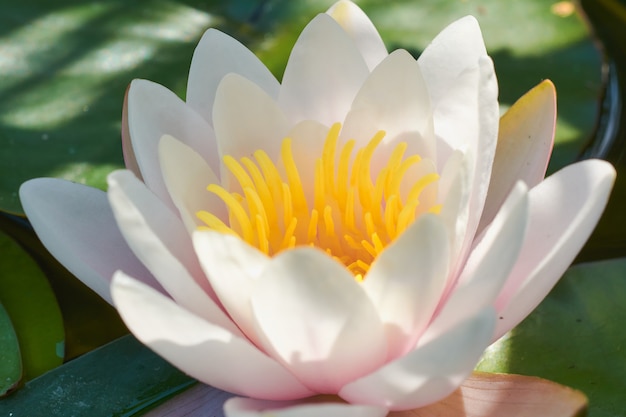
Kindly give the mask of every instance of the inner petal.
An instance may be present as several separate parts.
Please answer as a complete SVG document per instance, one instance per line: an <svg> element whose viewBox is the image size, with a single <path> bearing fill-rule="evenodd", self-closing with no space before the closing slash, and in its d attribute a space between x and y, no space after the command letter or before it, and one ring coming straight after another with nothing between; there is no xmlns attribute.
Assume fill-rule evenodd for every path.
<svg viewBox="0 0 626 417"><path fill-rule="evenodd" d="M197 211L197 216L205 224L199 229L207 229L236 235L269 256L297 246L310 246L319 248L346 266L358 281L363 279L374 259L422 213L438 213L441 208L437 201L437 185L439 177L432 162L416 154L406 155L407 143L399 142L385 161L373 161L376 150L385 136L385 131L378 131L361 149L355 149L356 140L352 139L340 146L338 141L341 124L336 123L328 131L321 154L310 156L315 159L313 175L303 175L292 154L292 138L286 137L282 142L279 161L273 161L262 149L238 160L228 155L224 156L223 163L238 183L228 188L214 183L208 185L207 190L223 200L228 210L228 221L224 222L216 215L207 211ZM375 163L380 168L374 175L370 168ZM313 178L312 183L302 183L301 178Z"/></svg>

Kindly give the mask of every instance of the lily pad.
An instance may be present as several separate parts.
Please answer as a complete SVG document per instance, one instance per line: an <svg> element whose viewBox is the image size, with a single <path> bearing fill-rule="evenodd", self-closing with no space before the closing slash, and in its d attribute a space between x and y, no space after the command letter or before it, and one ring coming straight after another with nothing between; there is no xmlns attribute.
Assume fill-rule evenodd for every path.
<svg viewBox="0 0 626 417"><path fill-rule="evenodd" d="M0 125L0 209L18 213L22 211L17 196L19 185L29 178L45 176L60 177L102 188L109 171L122 166L120 138L120 117L125 88L133 78L145 78L161 83L183 97L192 50L207 27L216 27L238 38L259 55L276 75L280 76L294 41L305 23L332 4L332 0L297 2L284 0L252 1L147 1L143 2L101 1L82 2L73 0L55 2L29 0L6 5L0 15ZM407 48L417 56L438 31L457 17L467 14L475 14L482 25L487 45L498 71L503 105L508 105L544 78L553 78L559 94L560 116L557 132L558 144L551 168L556 168L572 161L592 130L597 109L596 100L599 94L600 61L586 28L575 14L556 14L546 0L529 0L513 5L496 0L462 1L365 0L359 3L379 28L389 48Z"/></svg>
<svg viewBox="0 0 626 417"><path fill-rule="evenodd" d="M65 360L70 360L82 354L122 336L128 333L115 309L65 269L43 246L26 220L22 217L0 213L0 231L4 230L8 236L23 248L27 248L29 254L20 251L20 257L30 261L22 263L6 262L13 268L6 272L16 279L25 279L36 271L42 281L44 273L49 284L44 285L51 287L62 316L65 333ZM10 239L0 233L0 242ZM52 316L56 320L58 316L55 312ZM26 296L30 290L21 295ZM32 262L33 258L37 266Z"/></svg>
<svg viewBox="0 0 626 417"><path fill-rule="evenodd" d="M2 257L0 264L0 303L4 306L15 330L19 343L23 365L23 370L25 381L31 379L63 363L64 351L64 331L62 317L53 292L46 278L32 259L13 241L7 236L0 232L0 253Z"/></svg>
<svg viewBox="0 0 626 417"><path fill-rule="evenodd" d="M1 303L0 306L0 397L4 396L17 386L21 379L22 373L22 365L20 352L17 337L9 316Z"/></svg>
<svg viewBox="0 0 626 417"><path fill-rule="evenodd" d="M541 377L582 390L589 398L589 417L622 416L626 407L625 385L626 377L626 333L623 328L626 317L626 259L580 264L570 268L561 281L535 311L515 329L496 343L489 349L478 368L483 371L516 373Z"/></svg>
<svg viewBox="0 0 626 417"><path fill-rule="evenodd" d="M131 336L126 336L91 352L27 383L24 388L7 398L0 400L0 415L16 417L65 417L69 415L95 417L140 415L140 410L144 411L176 393L197 383L173 367L141 344Z"/></svg>

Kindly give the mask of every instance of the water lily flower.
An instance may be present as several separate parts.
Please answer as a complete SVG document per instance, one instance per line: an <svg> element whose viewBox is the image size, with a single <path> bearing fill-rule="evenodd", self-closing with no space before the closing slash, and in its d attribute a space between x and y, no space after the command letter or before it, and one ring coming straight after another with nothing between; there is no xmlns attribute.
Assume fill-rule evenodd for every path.
<svg viewBox="0 0 626 417"><path fill-rule="evenodd" d="M355 4L342 0L308 24L293 47L281 84L241 43L214 29L205 32L192 58L186 101L159 85L142 79L131 82L125 103L122 135L127 168L108 175L108 192L56 179L35 179L24 184L20 191L24 208L42 242L72 273L113 304L136 337L183 371L205 383L248 398L229 400L225 409L230 416L256 415L257 410L293 404L294 413L373 416L430 405L450 395L471 373L486 347L522 320L543 299L582 247L603 211L616 174L607 162L592 160L576 163L544 179L553 141L555 121L555 89L549 81L541 82L499 118L496 77L476 20L466 16L444 29L416 60L406 50L388 52L370 20ZM342 404L299 402L320 394L342 399Z"/></svg>

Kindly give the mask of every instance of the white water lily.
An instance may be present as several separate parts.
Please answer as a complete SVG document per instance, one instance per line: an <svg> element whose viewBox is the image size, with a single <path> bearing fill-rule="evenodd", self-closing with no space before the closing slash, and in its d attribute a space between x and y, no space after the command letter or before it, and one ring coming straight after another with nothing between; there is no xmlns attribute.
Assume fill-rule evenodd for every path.
<svg viewBox="0 0 626 417"><path fill-rule="evenodd" d="M453 392L469 376L485 348L524 318L544 298L584 244L604 208L616 173L606 161L590 160L574 164L543 180L553 141L556 108L554 86L548 81L538 84L499 119L496 77L475 18L461 18L442 31L417 60L401 49L390 54L367 16L351 2L340 1L306 26L293 49L281 83L241 44L217 30L206 31L195 52L190 70L186 103L157 83L133 80L125 104L123 137L127 169L110 174L108 193L57 179L35 179L24 184L20 191L24 208L42 242L68 269L116 307L134 336L176 366L200 381L251 399L231 399L224 410L231 416L253 415L258 410L282 406L272 401L296 401L279 415L319 414L372 416L433 404ZM320 394L337 395L345 404L301 404L298 400Z"/></svg>

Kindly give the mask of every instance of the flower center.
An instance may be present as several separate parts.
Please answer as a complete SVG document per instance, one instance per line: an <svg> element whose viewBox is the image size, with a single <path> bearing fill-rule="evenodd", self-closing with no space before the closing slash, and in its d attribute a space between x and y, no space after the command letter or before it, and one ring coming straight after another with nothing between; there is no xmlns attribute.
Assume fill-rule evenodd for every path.
<svg viewBox="0 0 626 417"><path fill-rule="evenodd" d="M292 151L292 139L284 138L281 149L282 172L263 150L254 151L253 158L243 157L238 161L227 154L222 160L239 184L242 192L232 192L217 184L210 184L206 189L224 201L229 217L227 224L208 211L197 211L197 216L205 225L198 228L236 235L268 255L301 245L308 245L320 248L345 265L359 281L363 279L374 259L423 212L439 212L441 208L436 202L436 186L439 178L431 163L425 163L419 155L404 156L407 146L405 142L399 142L386 159L386 164L372 176L371 161L386 132L380 131L353 156L356 141L352 138L339 149L338 143L341 124L336 123L329 130L323 148L322 155L315 160L314 184L303 184Z"/></svg>

